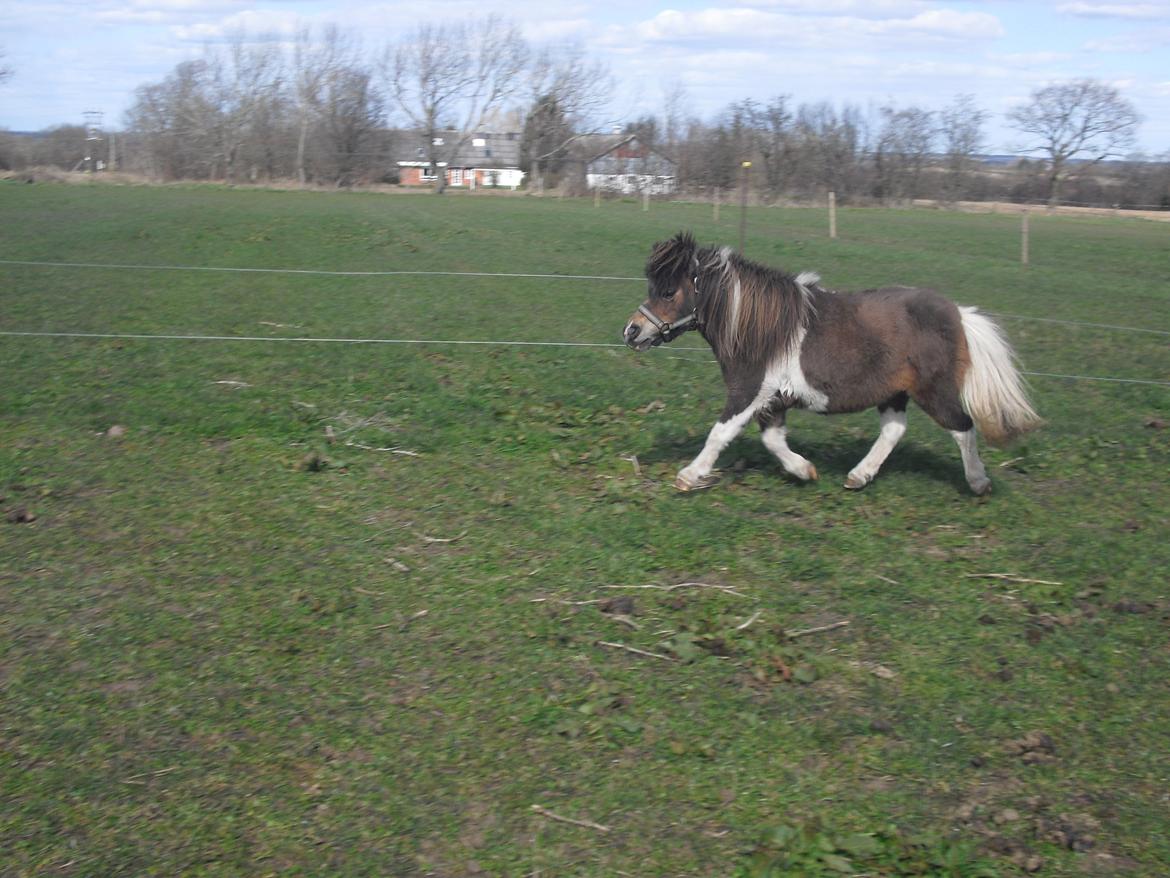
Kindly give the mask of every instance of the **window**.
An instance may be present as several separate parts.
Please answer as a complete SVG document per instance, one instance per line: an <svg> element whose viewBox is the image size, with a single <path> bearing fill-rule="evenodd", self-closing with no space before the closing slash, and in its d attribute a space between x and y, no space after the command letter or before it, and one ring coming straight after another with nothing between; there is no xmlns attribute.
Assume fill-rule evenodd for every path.
<svg viewBox="0 0 1170 878"><path fill-rule="evenodd" d="M437 179L437 177L434 166L427 166L420 168L420 179L424 181L433 180Z"/></svg>
<svg viewBox="0 0 1170 878"><path fill-rule="evenodd" d="M440 146L444 145L444 139L441 137L435 137L432 141L432 145L436 146Z"/></svg>
<svg viewBox="0 0 1170 878"><path fill-rule="evenodd" d="M472 145L475 147L486 147L486 139L482 137L477 137L472 139Z"/></svg>
<svg viewBox="0 0 1170 878"><path fill-rule="evenodd" d="M454 168L449 171L449 184L457 186L463 184L463 170L460 168Z"/></svg>

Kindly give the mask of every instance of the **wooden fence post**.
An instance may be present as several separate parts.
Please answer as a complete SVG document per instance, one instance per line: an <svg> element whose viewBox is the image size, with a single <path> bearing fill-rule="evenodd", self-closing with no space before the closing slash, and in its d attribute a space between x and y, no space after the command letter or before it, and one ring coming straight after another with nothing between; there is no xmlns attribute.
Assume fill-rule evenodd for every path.
<svg viewBox="0 0 1170 878"><path fill-rule="evenodd" d="M828 194L829 224L830 239L837 239L836 204L835 192L831 191Z"/></svg>
<svg viewBox="0 0 1170 878"><path fill-rule="evenodd" d="M745 249L749 177L751 166L751 161L743 161L741 165L741 205L739 235L739 253L742 255Z"/></svg>
<svg viewBox="0 0 1170 878"><path fill-rule="evenodd" d="M1025 266L1029 265L1029 223L1030 211L1026 208L1022 211L1021 232L1021 263Z"/></svg>

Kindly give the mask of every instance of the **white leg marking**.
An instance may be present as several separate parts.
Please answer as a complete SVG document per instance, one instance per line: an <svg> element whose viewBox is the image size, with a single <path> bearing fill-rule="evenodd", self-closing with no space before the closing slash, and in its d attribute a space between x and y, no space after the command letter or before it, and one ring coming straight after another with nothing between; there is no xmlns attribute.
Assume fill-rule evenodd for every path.
<svg viewBox="0 0 1170 878"><path fill-rule="evenodd" d="M777 395L791 399L814 411L825 412L828 407L828 396L808 384L800 365L800 355L806 331L802 328L786 352L769 366L755 398L747 407L727 421L717 422L710 431L703 449L695 459L677 475L676 486L683 490L708 486L703 483L709 475L720 453L740 432L757 411ZM815 468L811 477L815 479Z"/></svg>
<svg viewBox="0 0 1170 878"><path fill-rule="evenodd" d="M719 421L710 430L704 447L697 457L689 465L679 472L676 482L677 486L684 490L701 486L709 475L719 455L726 446L740 434L758 407L758 400L728 421Z"/></svg>
<svg viewBox="0 0 1170 878"><path fill-rule="evenodd" d="M955 438L960 450L966 478L973 492L978 495L983 495L989 493L991 489L991 483L977 449L976 432L974 428L965 432L951 431L951 435Z"/></svg>
<svg viewBox="0 0 1170 878"><path fill-rule="evenodd" d="M844 487L852 489L860 489L872 481L887 458L906 431L907 412L888 409L881 413L881 425L879 435L868 453L850 472Z"/></svg>
<svg viewBox="0 0 1170 878"><path fill-rule="evenodd" d="M786 426L770 426L762 432L762 440L764 444L779 460L786 472L802 480L816 480L818 476L815 467L804 457L790 449L786 441L787 431Z"/></svg>

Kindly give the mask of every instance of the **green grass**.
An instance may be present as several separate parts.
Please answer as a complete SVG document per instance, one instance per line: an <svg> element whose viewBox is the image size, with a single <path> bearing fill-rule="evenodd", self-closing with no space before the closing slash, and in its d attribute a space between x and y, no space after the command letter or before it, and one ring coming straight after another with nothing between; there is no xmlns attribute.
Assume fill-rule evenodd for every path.
<svg viewBox="0 0 1170 878"><path fill-rule="evenodd" d="M908 435L873 485L856 495L839 486L877 433L875 416L791 417L791 443L819 467L821 483L794 485L750 432L724 453L725 482L707 493L679 496L670 485L722 407L722 381L693 335L640 357L622 349L3 338L0 348L0 875L1002 875L1159 874L1170 859L1166 599L1170 387L1033 378L1046 428L1011 449L986 451L994 495L970 497L952 439L915 410ZM652 241L689 227L701 241L736 242L736 218L714 225L709 207L526 199L4 184L0 189L0 259L374 271L417 270L637 276ZM78 269L0 265L0 330L377 338L614 341L644 291L637 282L411 276L367 277ZM794 270L817 269L834 288L917 283L998 312L1170 330L1169 226L1125 220L1032 217L1032 267L1018 265L1017 219L932 212L842 211L840 241L827 240L823 210L751 210L747 255ZM1165 336L1004 319L1029 371L1170 380ZM609 826L610 832L551 821L530 806ZM790 632L844 620L849 626L791 640ZM1058 585L970 578L1004 571ZM598 644L617 642L675 659L642 657ZM720 588L632 589L687 581Z"/></svg>

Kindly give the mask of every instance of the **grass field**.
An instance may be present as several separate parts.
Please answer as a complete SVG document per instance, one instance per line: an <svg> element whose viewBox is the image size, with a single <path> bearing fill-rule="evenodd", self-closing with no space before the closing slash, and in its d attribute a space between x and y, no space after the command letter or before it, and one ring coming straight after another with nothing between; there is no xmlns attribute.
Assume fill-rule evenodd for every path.
<svg viewBox="0 0 1170 878"><path fill-rule="evenodd" d="M1045 428L1012 448L985 452L995 493L971 497L951 437L913 410L908 435L871 487L851 494L840 485L876 435L876 416L791 416L791 441L822 473L815 485L788 481L751 430L723 454L724 483L698 495L677 495L672 476L693 456L723 403L720 375L694 334L640 357L621 348L416 345L24 337L0 335L0 875L445 875L449 876L1164 875L1170 858L1169 564L1170 386L1032 377ZM12 184L0 185L0 260L354 271L416 270L638 276L651 242L688 227L703 242L736 243L736 216L714 225L709 206L487 198ZM0 330L220 336L614 342L645 289L633 281L401 275L385 277L1 265ZM751 210L746 254L792 270L817 269L830 287L925 284L997 313L1170 330L1170 227L1135 220L1032 218L1031 267L1018 265L1017 218L920 211L842 211L840 240L828 241L823 210ZM1002 318L1029 371L1170 381L1166 335L1011 319Z"/></svg>

